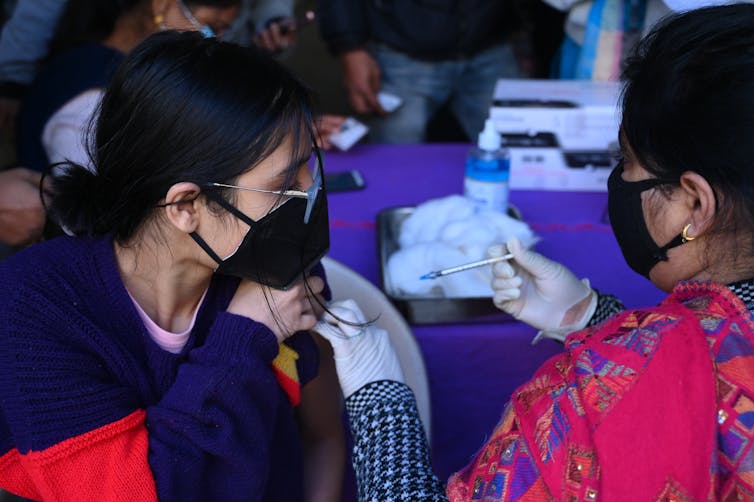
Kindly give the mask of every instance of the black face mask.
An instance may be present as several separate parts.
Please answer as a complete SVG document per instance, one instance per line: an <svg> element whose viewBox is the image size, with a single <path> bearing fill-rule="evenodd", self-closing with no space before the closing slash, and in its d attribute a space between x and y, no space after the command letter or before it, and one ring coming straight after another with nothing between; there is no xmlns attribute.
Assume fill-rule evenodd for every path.
<svg viewBox="0 0 754 502"><path fill-rule="evenodd" d="M318 191L307 222L305 222L307 199L292 198L257 221L253 220L221 198L209 192L205 192L207 196L250 226L249 230L236 251L225 259L221 259L208 245L205 241L194 232L189 235L218 263L217 273L248 279L275 289L287 289L296 282L329 251L329 228L326 196L324 188Z"/></svg>
<svg viewBox="0 0 754 502"><path fill-rule="evenodd" d="M648 231L642 205L641 193L657 186L670 182L658 179L650 179L634 182L624 181L621 176L623 170L621 164L612 171L608 181L608 207L611 225L625 260L632 269L647 278L651 269L660 261L668 261L667 250L685 243L681 233L668 243L661 247L656 244Z"/></svg>

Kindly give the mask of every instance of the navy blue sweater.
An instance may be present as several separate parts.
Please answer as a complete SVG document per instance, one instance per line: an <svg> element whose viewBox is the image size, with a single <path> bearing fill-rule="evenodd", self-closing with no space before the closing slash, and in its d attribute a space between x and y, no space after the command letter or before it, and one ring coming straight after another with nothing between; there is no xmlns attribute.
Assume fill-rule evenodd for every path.
<svg viewBox="0 0 754 502"><path fill-rule="evenodd" d="M275 337L267 327L252 320L224 312L238 285L238 279L214 276L185 349L178 355L160 349L147 333L120 278L110 238L65 238L30 247L0 264L0 485L29 498L72 500L238 500L293 501L302 499L302 452L292 406L276 380L270 364L279 351ZM299 354L297 369L302 386L318 372L317 350L309 335L299 333L285 342Z"/></svg>

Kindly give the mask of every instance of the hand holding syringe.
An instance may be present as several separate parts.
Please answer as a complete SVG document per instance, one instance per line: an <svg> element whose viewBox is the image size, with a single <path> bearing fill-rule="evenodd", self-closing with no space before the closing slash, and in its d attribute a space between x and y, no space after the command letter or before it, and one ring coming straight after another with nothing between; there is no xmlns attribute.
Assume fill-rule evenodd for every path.
<svg viewBox="0 0 754 502"><path fill-rule="evenodd" d="M433 279L455 273L496 263L500 261L513 259L513 255L509 253L504 255L489 258L473 262L452 267L440 270L430 272L420 277L420 279Z"/></svg>

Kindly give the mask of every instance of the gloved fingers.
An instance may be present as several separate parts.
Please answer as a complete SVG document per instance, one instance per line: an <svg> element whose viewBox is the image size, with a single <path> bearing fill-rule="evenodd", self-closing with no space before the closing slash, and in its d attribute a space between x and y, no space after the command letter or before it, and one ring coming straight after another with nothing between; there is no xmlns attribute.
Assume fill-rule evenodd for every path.
<svg viewBox="0 0 754 502"><path fill-rule="evenodd" d="M491 284L492 289L496 292L502 290L520 290L523 282L521 277L517 276L509 278L503 278L493 277Z"/></svg>
<svg viewBox="0 0 754 502"><path fill-rule="evenodd" d="M514 259L525 271L533 272L532 266L536 266L536 260L532 257L537 253L530 252L525 249L518 238L512 237L507 241L506 245L507 251L514 255Z"/></svg>
<svg viewBox="0 0 754 502"><path fill-rule="evenodd" d="M526 249L516 237L511 237L506 245L510 253L514 255L514 259L521 268L531 274L534 278L543 279L556 276L561 269L566 270L562 265L547 258L536 252Z"/></svg>
<svg viewBox="0 0 754 502"><path fill-rule="evenodd" d="M347 338L343 332L339 328L324 321L320 320L312 329L312 331L316 332L329 341L335 352L342 344L346 343Z"/></svg>
<svg viewBox="0 0 754 502"><path fill-rule="evenodd" d="M517 288L512 289L496 290L493 295L493 303L498 304L519 299L521 295L521 290Z"/></svg>
<svg viewBox="0 0 754 502"><path fill-rule="evenodd" d="M494 264L492 268L493 276L497 278L502 278L507 279L512 278L517 275L517 273L513 266L507 261L502 261Z"/></svg>
<svg viewBox="0 0 754 502"><path fill-rule="evenodd" d="M501 244L496 244L488 246L487 253L489 257L494 257L503 256L507 251L505 245Z"/></svg>
<svg viewBox="0 0 754 502"><path fill-rule="evenodd" d="M497 292L493 297L493 302L496 307L501 310L513 316L514 318L519 319L521 315L523 308L523 303L515 299L510 300L506 298L502 295L498 295Z"/></svg>
<svg viewBox="0 0 754 502"><path fill-rule="evenodd" d="M329 312L326 312L322 319L331 324L343 324L347 326L347 323L358 323L362 324L366 322L364 315L357 303L353 299L349 299L331 303L328 307ZM346 323L342 323L342 321L346 321Z"/></svg>
<svg viewBox="0 0 754 502"><path fill-rule="evenodd" d="M355 312L349 309L336 304L337 303L333 303L328 306L327 310L322 317L322 320L332 325L338 326L342 319L349 322L357 322L357 316Z"/></svg>
<svg viewBox="0 0 754 502"><path fill-rule="evenodd" d="M511 289L495 290L493 296L493 300L496 304L500 303L507 302L514 300L518 300L521 296L521 290L517 288L509 288Z"/></svg>
<svg viewBox="0 0 754 502"><path fill-rule="evenodd" d="M505 245L508 251L516 257L521 257L526 250L525 249L517 237L514 236L509 238Z"/></svg>
<svg viewBox="0 0 754 502"><path fill-rule="evenodd" d="M361 308L355 300L351 299L347 299L335 303L340 303L345 308L350 309L354 313L356 318L356 322L362 323L366 323L366 318Z"/></svg>
<svg viewBox="0 0 754 502"><path fill-rule="evenodd" d="M373 325L366 328L366 335L373 338L381 343L385 343L388 347L392 347L392 346L388 332L384 329Z"/></svg>
<svg viewBox="0 0 754 502"><path fill-rule="evenodd" d="M328 323L332 326L336 328L343 338L355 338L364 334L365 329L369 327L366 323L361 323L351 310L342 308L331 309L332 314L343 320L342 321L335 318L331 315L328 317L335 319L335 323Z"/></svg>

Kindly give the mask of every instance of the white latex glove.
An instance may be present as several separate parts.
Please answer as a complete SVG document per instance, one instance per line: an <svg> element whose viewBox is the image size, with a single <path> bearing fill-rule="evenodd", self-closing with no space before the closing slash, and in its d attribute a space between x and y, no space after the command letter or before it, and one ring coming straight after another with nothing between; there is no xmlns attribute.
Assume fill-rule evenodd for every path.
<svg viewBox="0 0 754 502"><path fill-rule="evenodd" d="M553 338L563 341L567 334L584 328L594 313L597 303L597 295L590 287L587 279L580 280L564 266L522 246L518 239L512 237L507 244L507 251L515 257L510 261L502 261L494 264L492 286L494 292L493 301L498 308L527 323L541 330L532 342L533 344L543 337ZM491 256L499 256L507 252L502 245L491 246L488 252ZM578 304L582 304L575 311L568 312Z"/></svg>
<svg viewBox="0 0 754 502"><path fill-rule="evenodd" d="M374 325L352 326L342 322L326 312L323 317L312 329L327 339L333 347L335 363L343 394L347 398L368 383L383 380L390 380L404 383L404 377L396 354L391 344L387 331ZM354 300L348 300L331 303L328 308L336 316L345 321L364 324L366 320L361 310Z"/></svg>

